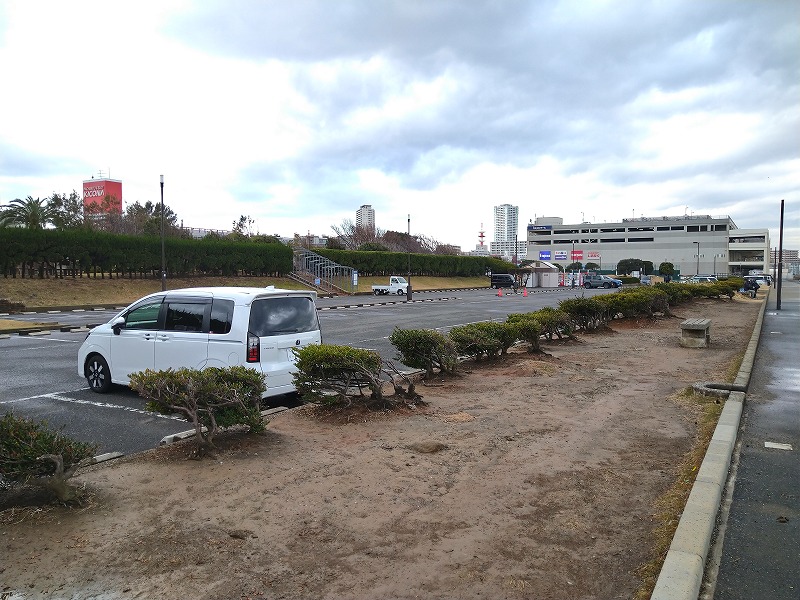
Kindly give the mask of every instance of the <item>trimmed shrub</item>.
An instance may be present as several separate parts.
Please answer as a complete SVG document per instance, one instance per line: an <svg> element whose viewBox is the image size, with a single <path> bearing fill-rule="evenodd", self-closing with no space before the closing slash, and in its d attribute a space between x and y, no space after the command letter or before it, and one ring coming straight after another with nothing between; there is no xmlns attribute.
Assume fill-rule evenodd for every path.
<svg viewBox="0 0 800 600"><path fill-rule="evenodd" d="M669 308L668 296L664 292L652 287L643 287L617 292L631 305L625 308L634 313L626 316L646 315L651 317L656 313L669 314Z"/></svg>
<svg viewBox="0 0 800 600"><path fill-rule="evenodd" d="M639 278L625 275L615 275L614 277L622 281L623 284L640 284L641 282Z"/></svg>
<svg viewBox="0 0 800 600"><path fill-rule="evenodd" d="M606 324L607 312L605 306L594 298L588 298L583 297L563 300L559 302L559 309L568 314L574 325L578 328L585 330L594 330L601 326Z"/></svg>
<svg viewBox="0 0 800 600"><path fill-rule="evenodd" d="M261 398L266 388L263 374L242 365L224 368L186 369L156 371L148 370L131 374L129 385L148 401L147 408L155 412L181 414L194 426L196 444L193 455L198 458L214 449L213 439L221 429L235 425L246 425L252 434L264 431L265 425L260 413Z"/></svg>
<svg viewBox="0 0 800 600"><path fill-rule="evenodd" d="M562 336L572 337L574 327L570 316L564 311L551 307L544 307L529 314L535 318L540 324L542 328L542 332L550 341L555 336L562 340Z"/></svg>
<svg viewBox="0 0 800 600"><path fill-rule="evenodd" d="M655 284L651 287L665 293L668 299L668 304L671 306L675 306L691 300L693 296L688 284L682 284L678 282L672 282L668 283L660 282Z"/></svg>
<svg viewBox="0 0 800 600"><path fill-rule="evenodd" d="M459 354L465 356L473 356L480 360L483 356L490 357L506 351L514 342L509 340L514 339L516 342L516 332L512 324L504 323L482 322L453 327L448 334L454 343Z"/></svg>
<svg viewBox="0 0 800 600"><path fill-rule="evenodd" d="M350 402L353 396L364 397L364 387L371 391L370 399L382 400L382 360L377 352L369 350L336 345L318 344L295 349L297 371L294 375L294 385L305 401L320 403L330 403L340 400Z"/></svg>
<svg viewBox="0 0 800 600"><path fill-rule="evenodd" d="M56 430L50 429L45 421L38 422L15 416L10 412L0 417L0 480L23 485L34 485L44 488L62 502L67 502L78 498L78 488L67 483L68 479L74 475L77 469L91 463L90 459L96 452L98 445L77 441L61 434L63 428Z"/></svg>
<svg viewBox="0 0 800 600"><path fill-rule="evenodd" d="M395 328L389 339L400 354L397 358L408 366L425 369L427 378L433 377L434 368L443 373L452 373L456 371L458 354L455 345L451 339L436 330L424 329L405 329Z"/></svg>
<svg viewBox="0 0 800 600"><path fill-rule="evenodd" d="M527 313L523 314L510 314L506 321L515 328L517 338L527 343L529 353L541 352L540 339L543 331L543 327L536 317L534 313Z"/></svg>

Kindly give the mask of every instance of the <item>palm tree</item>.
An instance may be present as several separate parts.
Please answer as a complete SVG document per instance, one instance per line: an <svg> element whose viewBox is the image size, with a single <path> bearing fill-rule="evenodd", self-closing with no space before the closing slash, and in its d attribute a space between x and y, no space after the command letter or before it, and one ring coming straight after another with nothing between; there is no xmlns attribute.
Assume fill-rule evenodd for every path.
<svg viewBox="0 0 800 600"><path fill-rule="evenodd" d="M25 200L17 199L13 200L9 204L0 206L0 226L16 226L31 229L42 229L47 225L52 223L54 216L56 216L56 210L48 203L48 199L34 199L29 195Z"/></svg>

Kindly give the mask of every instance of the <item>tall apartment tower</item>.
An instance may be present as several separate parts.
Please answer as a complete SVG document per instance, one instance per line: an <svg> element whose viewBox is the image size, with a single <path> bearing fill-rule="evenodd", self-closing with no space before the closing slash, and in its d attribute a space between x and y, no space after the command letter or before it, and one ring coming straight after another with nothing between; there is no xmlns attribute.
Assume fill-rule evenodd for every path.
<svg viewBox="0 0 800 600"><path fill-rule="evenodd" d="M519 245L518 234L518 223L519 207L506 204L494 207L494 241L491 245L491 254L509 257L516 257L518 252L515 245Z"/></svg>
<svg viewBox="0 0 800 600"><path fill-rule="evenodd" d="M356 214L356 226L360 228L366 229L374 233L376 229L375 222L375 212L371 205L362 205L358 210Z"/></svg>

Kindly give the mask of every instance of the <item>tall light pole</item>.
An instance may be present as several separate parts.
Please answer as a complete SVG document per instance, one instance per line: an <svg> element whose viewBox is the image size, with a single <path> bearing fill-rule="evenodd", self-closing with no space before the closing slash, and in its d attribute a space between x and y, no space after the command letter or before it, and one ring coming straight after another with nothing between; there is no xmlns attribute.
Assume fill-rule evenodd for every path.
<svg viewBox="0 0 800 600"><path fill-rule="evenodd" d="M160 176L161 212L161 220L160 224L161 234L161 283L162 291L166 291L165 250L164 227L164 177L162 173Z"/></svg>
<svg viewBox="0 0 800 600"><path fill-rule="evenodd" d="M407 287L407 302L412 300L411 271L411 247L410 224L410 212L408 215L408 240L409 244L408 259Z"/></svg>
<svg viewBox="0 0 800 600"><path fill-rule="evenodd" d="M691 242L697 246L696 263L696 275L699 275L699 269L700 249L700 243L697 241L693 242Z"/></svg>

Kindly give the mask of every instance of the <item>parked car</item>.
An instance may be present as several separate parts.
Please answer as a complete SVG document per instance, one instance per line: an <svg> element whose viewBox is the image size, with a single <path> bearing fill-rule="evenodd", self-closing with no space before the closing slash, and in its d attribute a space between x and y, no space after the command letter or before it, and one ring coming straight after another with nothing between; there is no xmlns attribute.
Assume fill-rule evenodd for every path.
<svg viewBox="0 0 800 600"><path fill-rule="evenodd" d="M622 286L622 281L605 275L593 274L585 274L583 282L583 286L588 289L591 288L618 288Z"/></svg>
<svg viewBox="0 0 800 600"><path fill-rule="evenodd" d="M714 283L718 281L717 276L703 275L695 275L688 280L689 283Z"/></svg>
<svg viewBox="0 0 800 600"><path fill-rule="evenodd" d="M79 349L77 362L78 374L85 377L92 392L106 393L113 383L128 385L130 374L146 369L159 370L186 368L225 367L244 364L266 375L266 397L294 391L293 378L295 356L291 349L322 342L315 301L317 292L278 289L270 286L266 288L223 287L177 289L149 295L135 302L104 324L92 329Z"/></svg>
<svg viewBox="0 0 800 600"><path fill-rule="evenodd" d="M762 274L756 275L748 275L744 277L746 283L749 280L753 280L757 282L759 286L771 286L771 276Z"/></svg>
<svg viewBox="0 0 800 600"><path fill-rule="evenodd" d="M513 275L509 274L497 274L493 273L491 276L491 288L497 289L498 288L516 288L517 284L515 279Z"/></svg>
<svg viewBox="0 0 800 600"><path fill-rule="evenodd" d="M376 285L370 286L374 295L384 295L388 294L407 295L407 288L408 284L406 279L401 276L392 275L390 277L388 286Z"/></svg>

